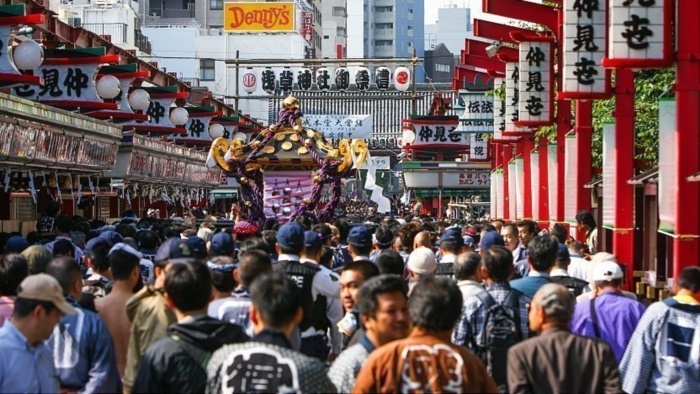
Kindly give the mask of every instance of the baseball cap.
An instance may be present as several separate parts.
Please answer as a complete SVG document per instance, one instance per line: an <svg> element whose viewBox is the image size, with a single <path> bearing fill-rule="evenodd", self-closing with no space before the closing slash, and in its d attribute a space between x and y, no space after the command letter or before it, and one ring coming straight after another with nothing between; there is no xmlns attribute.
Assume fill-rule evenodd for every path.
<svg viewBox="0 0 700 394"><path fill-rule="evenodd" d="M482 238L479 247L480 250L487 250L491 247L496 245L503 246L505 245L504 241L500 233L496 231L488 231Z"/></svg>
<svg viewBox="0 0 700 394"><path fill-rule="evenodd" d="M64 314L72 315L76 314L76 310L71 305L66 302L61 286L55 278L45 273L40 273L26 277L19 286L17 297L20 298L34 300L51 302Z"/></svg>
<svg viewBox="0 0 700 394"><path fill-rule="evenodd" d="M565 260L570 259L570 254L566 245L559 243L558 246L558 250L557 259Z"/></svg>
<svg viewBox="0 0 700 394"><path fill-rule="evenodd" d="M196 258L206 258L208 254L207 252L206 243L203 239L195 235L196 236L191 236L186 240L185 240L190 249L193 253Z"/></svg>
<svg viewBox="0 0 700 394"><path fill-rule="evenodd" d="M440 243L448 241L449 242L456 242L461 245L465 244L464 243L464 240L461 235L459 231L460 230L452 229L447 229L442 235L440 239Z"/></svg>
<svg viewBox="0 0 700 394"><path fill-rule="evenodd" d="M413 272L419 274L431 274L435 272L437 268L437 263L435 255L432 250L426 247L420 247L413 250L409 256L407 264L407 268Z"/></svg>
<svg viewBox="0 0 700 394"><path fill-rule="evenodd" d="M168 238L159 248L154 258L154 262L169 261L172 263L183 262L192 262L196 260L196 256L185 240L174 238Z"/></svg>
<svg viewBox="0 0 700 394"><path fill-rule="evenodd" d="M121 243L116 243L110 250L108 254L108 256L112 255L114 252L120 250L128 253L140 259L144 258L143 257L142 253L141 253L128 244L119 242Z"/></svg>
<svg viewBox="0 0 700 394"><path fill-rule="evenodd" d="M466 235L465 235L461 238L463 238L464 245L468 247L473 247L477 244L476 243L472 236Z"/></svg>
<svg viewBox="0 0 700 394"><path fill-rule="evenodd" d="M304 234L304 247L308 248L317 249L322 248L323 244L320 234L314 231L305 231Z"/></svg>
<svg viewBox="0 0 700 394"><path fill-rule="evenodd" d="M281 245L287 247L295 248L299 248L303 247L304 241L304 231L302 227L299 223L295 222L288 222L280 227L276 236L277 242Z"/></svg>
<svg viewBox="0 0 700 394"><path fill-rule="evenodd" d="M623 273L620 267L617 263L610 261L605 261L596 264L593 269L592 276L592 281L611 281L616 279L620 279L623 277Z"/></svg>
<svg viewBox="0 0 700 394"><path fill-rule="evenodd" d="M106 239L98 236L98 237L91 238L86 244L85 251L84 249L86 256L87 254L88 256L92 249L101 244L104 244L109 246L110 248L113 244Z"/></svg>
<svg viewBox="0 0 700 394"><path fill-rule="evenodd" d="M25 238L21 236L11 236L6 242L4 249L5 253L20 253L30 246L29 242Z"/></svg>
<svg viewBox="0 0 700 394"><path fill-rule="evenodd" d="M112 245L119 243L123 241L123 237L118 233L116 231L110 230L106 230L108 231L101 232L99 236L104 239L106 240Z"/></svg>
<svg viewBox="0 0 700 394"><path fill-rule="evenodd" d="M354 245L361 246L368 246L372 244L372 233L368 228L362 225L352 227L347 238L347 242Z"/></svg>
<svg viewBox="0 0 700 394"><path fill-rule="evenodd" d="M220 232L213 235L210 248L211 255L216 256L232 256L234 251L234 242L230 234L224 232Z"/></svg>

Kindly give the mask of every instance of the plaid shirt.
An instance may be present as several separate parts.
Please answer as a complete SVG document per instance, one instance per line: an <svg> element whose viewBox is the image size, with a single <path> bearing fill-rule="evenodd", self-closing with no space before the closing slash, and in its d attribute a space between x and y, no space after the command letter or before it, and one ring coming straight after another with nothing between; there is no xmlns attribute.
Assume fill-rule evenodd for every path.
<svg viewBox="0 0 700 394"><path fill-rule="evenodd" d="M620 364L620 373L622 380L622 389L628 393L658 392L667 393L700 393L700 362L697 351L698 342L697 333L700 328L700 306L679 302L678 307L670 308L665 302L656 302L650 306L641 318L630 340Z"/></svg>
<svg viewBox="0 0 700 394"><path fill-rule="evenodd" d="M468 347L473 351L477 351L472 344L476 343L479 346L483 346L481 333L484 323L485 312L482 301L478 297L474 296L464 300L462 313L452 333L452 341L454 344ZM531 299L524 295L519 296L519 311L522 339L527 339L530 333L528 319L528 310ZM499 304L504 302L508 294L511 289L509 283L494 283L487 286L486 290L494 299Z"/></svg>

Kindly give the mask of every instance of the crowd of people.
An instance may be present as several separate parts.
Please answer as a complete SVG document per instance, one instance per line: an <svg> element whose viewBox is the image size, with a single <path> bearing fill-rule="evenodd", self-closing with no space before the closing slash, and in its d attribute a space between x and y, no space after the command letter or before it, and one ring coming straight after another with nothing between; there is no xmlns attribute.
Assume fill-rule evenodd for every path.
<svg viewBox="0 0 700 394"><path fill-rule="evenodd" d="M577 214L579 228L587 234L587 243L574 241L561 223L542 230L534 221L446 222L415 214L401 218L371 214L354 223L337 216L332 223L313 223L306 217L282 224L270 219L261 228L249 222L234 208L235 223L229 227L217 226L216 219L166 219L126 212L117 224L67 216L51 205L31 235L0 234L0 392L52 393L57 392L357 392L510 392L595 393L694 392L700 389L700 334L700 267L685 268L675 280L674 296L647 306L621 288L625 274L613 255L599 251L591 236L596 227L589 212Z"/></svg>

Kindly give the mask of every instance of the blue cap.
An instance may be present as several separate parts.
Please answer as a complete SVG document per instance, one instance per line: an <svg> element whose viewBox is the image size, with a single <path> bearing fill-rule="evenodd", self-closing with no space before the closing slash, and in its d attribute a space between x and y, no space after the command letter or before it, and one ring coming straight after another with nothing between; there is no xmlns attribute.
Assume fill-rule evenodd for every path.
<svg viewBox="0 0 700 394"><path fill-rule="evenodd" d="M113 245L106 239L98 236L98 237L91 238L86 244L85 250L85 254L89 256L90 251L98 245L103 244L111 248Z"/></svg>
<svg viewBox="0 0 700 394"><path fill-rule="evenodd" d="M488 231L482 238L479 246L480 250L484 251L496 245L503 246L505 245L504 241L500 233L496 231Z"/></svg>
<svg viewBox="0 0 700 394"><path fill-rule="evenodd" d="M123 236L115 231L109 230L107 231L101 232L100 237L106 240L110 243L110 247L118 243L123 241Z"/></svg>
<svg viewBox="0 0 700 394"><path fill-rule="evenodd" d="M233 239L231 235L223 231L218 233L214 234L211 240L210 252L212 256L232 256L234 252L234 243Z"/></svg>
<svg viewBox="0 0 700 394"><path fill-rule="evenodd" d="M5 253L20 253L30 246L29 242L23 237L15 235L10 237L6 242L4 250Z"/></svg>
<svg viewBox="0 0 700 394"><path fill-rule="evenodd" d="M300 224L296 222L288 222L281 226L278 231L276 237L278 243L282 246L293 248L302 248L304 243L304 230Z"/></svg>
<svg viewBox="0 0 700 394"><path fill-rule="evenodd" d="M366 227L362 225L352 227L347 238L347 243L363 247L366 246L370 246L372 243L372 235L370 230Z"/></svg>
<svg viewBox="0 0 700 394"><path fill-rule="evenodd" d="M191 262L196 260L196 256L186 241L179 238L169 238L159 248L154 258L155 262L167 261L174 262Z"/></svg>
<svg viewBox="0 0 700 394"><path fill-rule="evenodd" d="M305 231L304 234L304 247L307 248L318 249L322 247L323 243L320 234L314 231Z"/></svg>
<svg viewBox="0 0 700 394"><path fill-rule="evenodd" d="M196 258L203 259L208 256L208 252L206 246L206 242L201 237L194 235L196 236L191 236L185 241L193 253Z"/></svg>
<svg viewBox="0 0 700 394"><path fill-rule="evenodd" d="M568 249L566 245L559 243L558 246L558 251L557 258L560 259L564 260L566 259L570 259L570 254Z"/></svg>
<svg viewBox="0 0 700 394"><path fill-rule="evenodd" d="M461 235L460 231L456 229L446 229L448 230L444 231L440 239L440 243L445 242L456 242L460 245L464 245L464 240Z"/></svg>
<svg viewBox="0 0 700 394"><path fill-rule="evenodd" d="M468 247L474 247L476 244L474 238L468 235L464 235L463 238L464 245Z"/></svg>

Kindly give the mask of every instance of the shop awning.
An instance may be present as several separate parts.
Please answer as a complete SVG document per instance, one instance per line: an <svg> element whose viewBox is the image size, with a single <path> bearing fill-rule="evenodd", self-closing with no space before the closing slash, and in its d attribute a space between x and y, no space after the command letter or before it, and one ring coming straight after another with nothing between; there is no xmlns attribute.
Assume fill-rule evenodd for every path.
<svg viewBox="0 0 700 394"><path fill-rule="evenodd" d="M594 179L592 180L588 183L584 185L584 188L589 189L593 189L597 187L602 184L603 180L603 179L601 176L600 178Z"/></svg>
<svg viewBox="0 0 700 394"><path fill-rule="evenodd" d="M658 181L659 169L656 167L652 169L642 173L634 177L627 181L628 184L635 185L642 185L648 183L657 183Z"/></svg>

